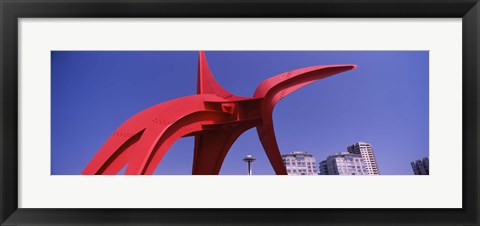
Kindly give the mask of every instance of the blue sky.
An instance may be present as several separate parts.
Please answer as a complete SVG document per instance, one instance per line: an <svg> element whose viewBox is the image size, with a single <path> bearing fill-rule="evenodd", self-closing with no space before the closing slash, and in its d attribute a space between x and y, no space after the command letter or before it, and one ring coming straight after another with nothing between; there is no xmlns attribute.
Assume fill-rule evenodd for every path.
<svg viewBox="0 0 480 226"><path fill-rule="evenodd" d="M260 82L272 76L295 69L317 65L340 64L357 64L358 68L313 83L287 96L276 105L273 117L276 136L281 152L303 151L313 154L318 162L325 159L328 155L345 151L347 146L359 141L364 141L372 144L381 174L388 175L412 175L410 161L428 156L429 151L428 110L429 59L428 51L206 51L208 62L216 80L228 91L239 96L252 96ZM162 102L196 93L198 51L51 51L52 80L51 171L52 175L76 175L80 173L107 139L125 120L144 109ZM248 154L253 154L257 159L253 164L253 173L257 175L274 175L254 128L242 134L231 148L224 162L220 174L235 175L245 175L247 170L242 158ZM169 150L158 166L155 174L179 175L190 174L193 155L194 137L186 137L178 140Z"/></svg>

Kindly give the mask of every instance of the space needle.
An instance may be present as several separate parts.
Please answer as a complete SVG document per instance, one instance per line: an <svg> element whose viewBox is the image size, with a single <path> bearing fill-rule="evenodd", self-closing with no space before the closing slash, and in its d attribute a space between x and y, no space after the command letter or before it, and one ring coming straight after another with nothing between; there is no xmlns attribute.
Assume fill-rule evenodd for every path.
<svg viewBox="0 0 480 226"><path fill-rule="evenodd" d="M242 160L245 162L247 162L248 168L248 175L252 175L252 164L256 159L252 156L254 155L249 154Z"/></svg>

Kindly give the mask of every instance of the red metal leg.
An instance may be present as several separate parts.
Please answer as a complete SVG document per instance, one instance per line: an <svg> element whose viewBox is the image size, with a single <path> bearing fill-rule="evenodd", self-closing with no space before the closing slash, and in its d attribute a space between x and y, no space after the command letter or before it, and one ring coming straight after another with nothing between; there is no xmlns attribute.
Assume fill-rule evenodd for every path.
<svg viewBox="0 0 480 226"><path fill-rule="evenodd" d="M199 135L195 136L194 160L193 158L192 175L218 175L224 160L230 148L240 135L246 131L254 126L254 124L243 124L230 129L216 130Z"/></svg>

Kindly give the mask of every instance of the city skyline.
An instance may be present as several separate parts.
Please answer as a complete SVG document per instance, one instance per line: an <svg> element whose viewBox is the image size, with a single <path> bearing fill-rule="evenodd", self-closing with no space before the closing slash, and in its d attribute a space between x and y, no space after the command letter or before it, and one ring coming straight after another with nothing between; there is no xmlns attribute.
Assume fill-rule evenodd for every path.
<svg viewBox="0 0 480 226"><path fill-rule="evenodd" d="M210 51L206 51L210 66L217 81L229 91L242 96L251 96L257 84L264 79L286 71L313 65L340 64L351 63L359 66L355 71L339 74L311 84L282 100L274 110L274 126L281 154L299 150L306 151L322 159L328 155L345 149L349 144L364 140L373 144L382 175L397 174L412 175L411 166L401 164L428 155L428 51ZM142 109L167 100L194 94L196 83L197 51L150 52L52 51L52 174L79 174L108 135L116 129L122 121ZM272 175L273 171L261 147L255 130L249 130L239 138L226 158L220 174L235 175L245 175L245 163L240 159L248 153L256 156L255 175ZM193 137L179 139L171 148L156 170L158 174L182 175L191 173ZM300 101L305 98L315 104L305 105ZM172 85L168 85L161 80L167 79ZM403 144L401 148L391 144ZM133 80L133 74L138 81Z"/></svg>

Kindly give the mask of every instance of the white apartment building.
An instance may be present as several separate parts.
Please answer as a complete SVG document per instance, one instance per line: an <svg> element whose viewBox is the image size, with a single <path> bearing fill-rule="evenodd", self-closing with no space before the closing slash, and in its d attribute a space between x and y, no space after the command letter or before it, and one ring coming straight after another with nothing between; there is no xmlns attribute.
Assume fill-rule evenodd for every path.
<svg viewBox="0 0 480 226"><path fill-rule="evenodd" d="M309 154L305 152L291 152L293 153L289 153L282 155L283 162L286 168L288 175L318 175L318 171L317 169L315 157L311 154Z"/></svg>
<svg viewBox="0 0 480 226"><path fill-rule="evenodd" d="M342 152L332 155L328 156L326 160L320 162L320 174L323 175L368 175L362 156L359 154L354 154L347 152Z"/></svg>

